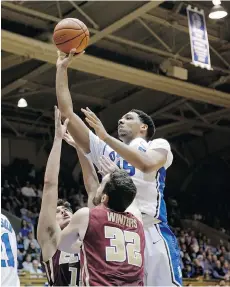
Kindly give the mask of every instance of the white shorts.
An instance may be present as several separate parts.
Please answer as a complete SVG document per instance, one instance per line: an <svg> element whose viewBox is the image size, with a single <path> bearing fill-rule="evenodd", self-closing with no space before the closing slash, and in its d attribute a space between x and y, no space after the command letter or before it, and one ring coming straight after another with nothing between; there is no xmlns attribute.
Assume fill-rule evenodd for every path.
<svg viewBox="0 0 230 287"><path fill-rule="evenodd" d="M162 222L157 224L154 224L148 227L144 227L145 233L146 244L145 253L145 286L182 286L182 277L181 268L180 253L176 237L172 232L167 224Z"/></svg>

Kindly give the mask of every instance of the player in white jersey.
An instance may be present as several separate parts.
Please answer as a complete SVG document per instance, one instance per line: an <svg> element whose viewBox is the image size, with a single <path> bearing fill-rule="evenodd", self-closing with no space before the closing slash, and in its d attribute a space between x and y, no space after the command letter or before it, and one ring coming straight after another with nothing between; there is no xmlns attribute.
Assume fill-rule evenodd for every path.
<svg viewBox="0 0 230 287"><path fill-rule="evenodd" d="M5 215L1 214L1 286L5 287L12 286L20 286L19 277L18 278L17 267L17 245L16 236L11 224L7 217Z"/></svg>
<svg viewBox="0 0 230 287"><path fill-rule="evenodd" d="M156 286L180 286L182 283L180 263L180 254L176 238L167 224L167 215L163 192L165 184L166 170L172 163L173 157L169 143L163 139L149 140L154 136L155 128L152 119L142 111L137 110L133 110L126 114L122 118L118 123L118 135L122 142L108 135L102 124L95 114L88 109L82 109L90 126L95 129L97 136L89 130L82 120L78 116L74 114L71 97L68 86L67 68L72 59L74 54L74 49L69 56L63 57L59 56L57 63L56 86L57 97L60 109L63 115L69 118L69 130L74 139L77 143L91 159L96 166L100 169L100 158L102 155L109 156L111 160L115 161L119 167L126 170L132 178L137 188L136 203L142 213L146 239L145 269L146 277L145 284Z"/></svg>

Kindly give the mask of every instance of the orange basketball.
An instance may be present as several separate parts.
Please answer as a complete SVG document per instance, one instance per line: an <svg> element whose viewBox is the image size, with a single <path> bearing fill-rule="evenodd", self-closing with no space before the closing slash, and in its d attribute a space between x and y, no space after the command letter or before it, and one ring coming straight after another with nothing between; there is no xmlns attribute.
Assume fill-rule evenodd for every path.
<svg viewBox="0 0 230 287"><path fill-rule="evenodd" d="M53 35L53 40L58 49L63 52L67 54L69 53L71 49L76 48L76 52L79 53L83 51L87 47L89 40L89 32L87 26L81 21L77 19L73 18L68 18L61 20L56 26Z"/></svg>

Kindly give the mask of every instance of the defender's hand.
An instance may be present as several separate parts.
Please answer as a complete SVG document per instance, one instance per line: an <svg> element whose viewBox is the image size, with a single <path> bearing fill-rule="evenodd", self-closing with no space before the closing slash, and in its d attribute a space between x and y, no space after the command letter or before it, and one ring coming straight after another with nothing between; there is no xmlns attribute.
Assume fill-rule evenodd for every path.
<svg viewBox="0 0 230 287"><path fill-rule="evenodd" d="M64 139L67 143L75 148L76 148L76 144L73 138L69 133L67 130L64 136Z"/></svg>
<svg viewBox="0 0 230 287"><path fill-rule="evenodd" d="M74 59L80 56L86 52L84 51L80 53L76 54L76 50L75 48L71 50L69 54L61 54L61 52L59 50L57 51L58 57L56 65L57 68L61 67L66 68L70 65L73 60Z"/></svg>
<svg viewBox="0 0 230 287"><path fill-rule="evenodd" d="M65 120L63 126L61 120L61 115L60 111L57 107L56 105L55 107L55 138L62 139L63 139L64 136L67 130L67 127L69 120L68 118Z"/></svg>
<svg viewBox="0 0 230 287"><path fill-rule="evenodd" d="M95 132L100 139L103 140L104 140L109 136L102 123L98 117L87 107L86 109L81 109L81 111L85 114L86 118L85 119L90 126L95 130Z"/></svg>
<svg viewBox="0 0 230 287"><path fill-rule="evenodd" d="M103 156L102 156L99 161L100 167L99 172L102 176L106 176L105 175L113 172L114 171L119 169L119 167L112 161L107 157Z"/></svg>

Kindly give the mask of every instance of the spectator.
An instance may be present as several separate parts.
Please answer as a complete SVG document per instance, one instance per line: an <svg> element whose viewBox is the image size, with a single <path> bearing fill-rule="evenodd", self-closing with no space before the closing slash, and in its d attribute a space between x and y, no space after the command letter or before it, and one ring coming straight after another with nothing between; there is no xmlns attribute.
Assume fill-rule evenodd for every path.
<svg viewBox="0 0 230 287"><path fill-rule="evenodd" d="M39 265L41 265L38 260L33 260L32 265L30 269L30 271L29 269L31 275L37 275L36 277L43 277L38 275L40 274L40 275L44 273L42 271L39 267ZM31 276L33 277L35 276Z"/></svg>
<svg viewBox="0 0 230 287"><path fill-rule="evenodd" d="M42 185L39 185L38 190L37 188L37 193L38 197L42 198L43 190Z"/></svg>
<svg viewBox="0 0 230 287"><path fill-rule="evenodd" d="M204 272L209 272L207 273L212 274L213 270L212 261L212 255L208 255L205 260L204 263Z"/></svg>
<svg viewBox="0 0 230 287"><path fill-rule="evenodd" d="M25 185L21 190L22 194L27 197L35 197L37 196L34 190L31 186L29 181L27 181L26 183L26 187Z"/></svg>
<svg viewBox="0 0 230 287"><path fill-rule="evenodd" d="M193 271L191 265L186 265L185 269L182 271L183 278L193 278L194 276L194 269Z"/></svg>
<svg viewBox="0 0 230 287"><path fill-rule="evenodd" d="M193 277L196 278L204 275L204 271L201 265L199 260L198 259L194 259L194 272Z"/></svg>
<svg viewBox="0 0 230 287"><path fill-rule="evenodd" d="M29 224L26 220L23 219L21 222L21 228L19 233L22 238L26 238L31 231L31 228Z"/></svg>
<svg viewBox="0 0 230 287"><path fill-rule="evenodd" d="M226 275L222 267L221 268L221 263L218 259L216 262L216 266L214 267L213 276L214 279L225 279L225 275Z"/></svg>
<svg viewBox="0 0 230 287"><path fill-rule="evenodd" d="M30 271L32 267L32 261L31 263L32 258L30 254L27 254L25 260L22 264L24 270L26 271Z"/></svg>
<svg viewBox="0 0 230 287"><path fill-rule="evenodd" d="M35 248L39 250L40 249L39 245L37 241L34 237L33 233L31 232L29 232L28 237L27 236L24 240L24 249L27 250L28 250L29 246L30 243L34 243L32 244L36 247Z"/></svg>
<svg viewBox="0 0 230 287"><path fill-rule="evenodd" d="M27 250L27 254L31 254L31 256L34 256L32 257L36 256L36 255L39 251L38 247L37 249L33 242L31 242L30 241L29 246Z"/></svg>

